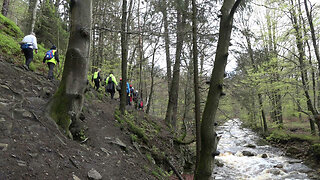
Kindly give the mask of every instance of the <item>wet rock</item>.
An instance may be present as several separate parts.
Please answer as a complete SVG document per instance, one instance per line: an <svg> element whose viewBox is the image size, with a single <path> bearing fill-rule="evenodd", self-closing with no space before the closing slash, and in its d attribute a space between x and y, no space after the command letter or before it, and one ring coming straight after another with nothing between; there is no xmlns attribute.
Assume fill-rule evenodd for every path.
<svg viewBox="0 0 320 180"><path fill-rule="evenodd" d="M95 169L91 169L88 173L88 178L94 180L98 180L102 179L102 177L99 172L98 173Z"/></svg>
<svg viewBox="0 0 320 180"><path fill-rule="evenodd" d="M27 166L26 162L21 160L17 160L18 166L25 167Z"/></svg>
<svg viewBox="0 0 320 180"><path fill-rule="evenodd" d="M303 161L301 160L294 160L296 159L287 161L289 164L301 163Z"/></svg>
<svg viewBox="0 0 320 180"><path fill-rule="evenodd" d="M0 143L0 150L2 151L6 151L8 147L8 144Z"/></svg>
<svg viewBox="0 0 320 180"><path fill-rule="evenodd" d="M248 144L243 147L253 148L256 148L256 146L252 144Z"/></svg>
<svg viewBox="0 0 320 180"><path fill-rule="evenodd" d="M271 169L270 168L269 173L276 175L278 175L282 172L278 169Z"/></svg>
<svg viewBox="0 0 320 180"><path fill-rule="evenodd" d="M223 167L225 165L219 160L215 159L215 165L217 165L219 167Z"/></svg>
<svg viewBox="0 0 320 180"><path fill-rule="evenodd" d="M264 154L261 155L262 158L268 158L268 155L264 153Z"/></svg>
<svg viewBox="0 0 320 180"><path fill-rule="evenodd" d="M283 164L278 164L273 167L275 168L283 168Z"/></svg>
<svg viewBox="0 0 320 180"><path fill-rule="evenodd" d="M251 156L255 156L255 154L249 151L242 151L243 156L249 156L247 157Z"/></svg>

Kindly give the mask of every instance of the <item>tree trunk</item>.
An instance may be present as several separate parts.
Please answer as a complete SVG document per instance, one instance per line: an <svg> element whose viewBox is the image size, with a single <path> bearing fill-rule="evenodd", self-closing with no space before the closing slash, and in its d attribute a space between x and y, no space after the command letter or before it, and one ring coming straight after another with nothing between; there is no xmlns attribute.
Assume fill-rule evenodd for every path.
<svg viewBox="0 0 320 180"><path fill-rule="evenodd" d="M181 56L184 39L186 33L185 32L187 13L188 6L189 4L189 0L184 0L186 1L179 0L179 4L184 4L177 8L177 43L176 48L175 63L173 71L173 75L171 85L170 84L169 98L165 120L167 124L172 126L174 130L176 126L177 113L178 107L179 86L180 74Z"/></svg>
<svg viewBox="0 0 320 180"><path fill-rule="evenodd" d="M127 12L127 0L123 0L122 8L122 12L121 31L121 48L122 66L122 76L121 93L122 95L120 101L120 110L123 115L125 112L126 101L127 95L126 91L127 73L127 63L128 49L128 45L126 33Z"/></svg>
<svg viewBox="0 0 320 180"><path fill-rule="evenodd" d="M223 85L223 80L225 71L225 67L227 63L228 51L229 47L233 21L233 16L235 12L241 1L241 0L224 0L221 10L221 16L219 32L219 36L214 65L211 78L209 91L204 111L202 118L201 131L201 148L200 161L197 167L195 178L201 180L210 179L213 169L214 154L216 150L216 147L218 142L218 138L214 128L215 118L216 112L218 107Z"/></svg>
<svg viewBox="0 0 320 180"><path fill-rule="evenodd" d="M172 67L170 56L170 43L168 25L167 8L167 1L165 0L162 1L162 6L161 11L163 15L163 19L164 25L163 23L164 28L164 32L165 48L166 55L167 71L167 76L168 90L168 94L170 90L171 76L171 65Z"/></svg>
<svg viewBox="0 0 320 180"><path fill-rule="evenodd" d="M28 21L26 34L30 34L30 33L34 32L35 23L36 19L37 8L39 1L37 0L29 0L29 8L28 13L29 21Z"/></svg>
<svg viewBox="0 0 320 180"><path fill-rule="evenodd" d="M194 84L195 104L195 114L196 134L196 164L195 171L197 168L198 163L199 165L200 159L201 139L200 129L201 125L200 122L201 118L200 105L200 101L199 82L198 61L198 57L197 40L197 11L196 0L192 0L192 20L193 46L193 53L194 73Z"/></svg>
<svg viewBox="0 0 320 180"><path fill-rule="evenodd" d="M248 49L248 51L252 66L255 72L257 72L258 69L255 63L254 56L253 57L253 52L249 35L248 29L246 29L244 33L244 34L246 38ZM256 93L258 94L259 107L261 114L262 120L262 124L263 132L267 132L268 130L267 123L263 106L263 101L262 96L260 92Z"/></svg>
<svg viewBox="0 0 320 180"><path fill-rule="evenodd" d="M148 115L150 110L152 100L154 85L154 72L155 60L155 56L157 48L157 45L159 41L158 40L153 51L152 57L151 72L151 84L150 91L148 99L148 102L146 112Z"/></svg>
<svg viewBox="0 0 320 180"><path fill-rule="evenodd" d="M9 8L10 0L4 0L3 2L2 11L1 12L3 16L7 17L9 10Z"/></svg>
<svg viewBox="0 0 320 180"><path fill-rule="evenodd" d="M92 0L85 0L79 1L73 0L70 2L71 18L71 25L69 42L63 74L59 87L57 91L49 103L49 114L65 132L70 137L77 136L79 135L78 122L79 116L82 110L84 99L84 94L87 84L87 76L89 65L89 60L91 29L91 14Z"/></svg>
<svg viewBox="0 0 320 180"><path fill-rule="evenodd" d="M307 75L308 74L304 61L305 54L303 46L303 41L301 25L299 24L296 16L296 12L294 8L292 8L290 12L291 14L291 20L295 31L296 41L296 45L298 50L299 58L299 64L301 76L301 79L305 96L307 100L307 104L308 110L312 113L314 117L318 116L318 114L316 110L313 106L308 90L309 90L308 86L308 82ZM314 123L310 118L310 124L311 132L314 133L315 133L315 127ZM292 6L294 6L294 4L293 0L290 0Z"/></svg>

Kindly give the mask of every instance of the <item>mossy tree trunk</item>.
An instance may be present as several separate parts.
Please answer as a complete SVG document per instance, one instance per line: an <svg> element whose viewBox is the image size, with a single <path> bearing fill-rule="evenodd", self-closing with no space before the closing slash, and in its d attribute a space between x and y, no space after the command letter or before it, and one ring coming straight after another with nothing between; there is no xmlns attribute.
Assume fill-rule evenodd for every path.
<svg viewBox="0 0 320 180"><path fill-rule="evenodd" d="M195 179L202 180L211 179L213 168L214 155L215 153L218 141L218 138L214 128L215 118L216 113L219 103L220 97L222 92L223 80L225 71L225 67L227 63L228 51L229 47L233 21L233 16L235 12L241 1L241 0L224 0L221 9L221 16L219 32L219 36L215 59L214 66L212 73L207 101L205 107L202 118L201 129L201 145L200 160L196 170Z"/></svg>
<svg viewBox="0 0 320 180"><path fill-rule="evenodd" d="M89 65L90 40L91 30L92 0L71 0L70 4L71 16L71 25L69 43L67 51L63 74L59 87L57 91L49 103L49 114L64 131L68 136L72 137L80 131L78 122L79 116L82 110L84 99L84 94L87 84L87 76Z"/></svg>

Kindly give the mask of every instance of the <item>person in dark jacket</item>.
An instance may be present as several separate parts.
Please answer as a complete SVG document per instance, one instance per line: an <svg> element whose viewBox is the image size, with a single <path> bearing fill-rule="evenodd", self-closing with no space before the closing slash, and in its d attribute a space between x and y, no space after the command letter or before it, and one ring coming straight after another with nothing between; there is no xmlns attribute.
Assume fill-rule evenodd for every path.
<svg viewBox="0 0 320 180"><path fill-rule="evenodd" d="M53 80L54 77L53 72L54 67L57 63L59 66L59 57L58 53L56 49L56 46L53 45L50 49L46 54L44 58L43 59L43 64L46 63L47 63L49 69L48 74L48 78L49 80Z"/></svg>
<svg viewBox="0 0 320 180"><path fill-rule="evenodd" d="M106 92L111 94L111 99L113 99L115 92L115 88L118 84L114 75L113 74L112 70L109 74L109 75L106 79Z"/></svg>
<svg viewBox="0 0 320 180"><path fill-rule="evenodd" d="M101 78L100 74L101 70L99 67L96 72L95 71L92 77L92 81L96 84L94 86L97 91L99 90Z"/></svg>

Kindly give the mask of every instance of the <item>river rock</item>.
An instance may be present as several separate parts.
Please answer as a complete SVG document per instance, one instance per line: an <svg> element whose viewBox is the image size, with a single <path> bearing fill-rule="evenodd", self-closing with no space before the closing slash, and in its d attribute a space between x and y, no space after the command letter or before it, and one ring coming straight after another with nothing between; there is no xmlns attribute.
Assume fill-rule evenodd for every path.
<svg viewBox="0 0 320 180"><path fill-rule="evenodd" d="M302 161L303 160L299 160L293 159L295 160L291 160L287 161L289 164L301 163Z"/></svg>
<svg viewBox="0 0 320 180"><path fill-rule="evenodd" d="M253 148L256 148L256 146L252 144L248 144L243 147Z"/></svg>
<svg viewBox="0 0 320 180"><path fill-rule="evenodd" d="M102 178L101 174L94 169L91 169L88 173L88 178L94 180L98 180L102 179Z"/></svg>
<svg viewBox="0 0 320 180"><path fill-rule="evenodd" d="M255 156L255 154L249 151L242 151L243 156L249 156L247 157L251 156Z"/></svg>
<svg viewBox="0 0 320 180"><path fill-rule="evenodd" d="M273 167L275 168L283 168L283 164L278 164Z"/></svg>
<svg viewBox="0 0 320 180"><path fill-rule="evenodd" d="M264 153L264 154L261 155L262 158L268 158L268 155Z"/></svg>
<svg viewBox="0 0 320 180"><path fill-rule="evenodd" d="M216 159L215 160L215 164L219 167L223 167L224 165L220 160Z"/></svg>
<svg viewBox="0 0 320 180"><path fill-rule="evenodd" d="M270 169L268 172L275 175L278 175L282 172L278 169Z"/></svg>

